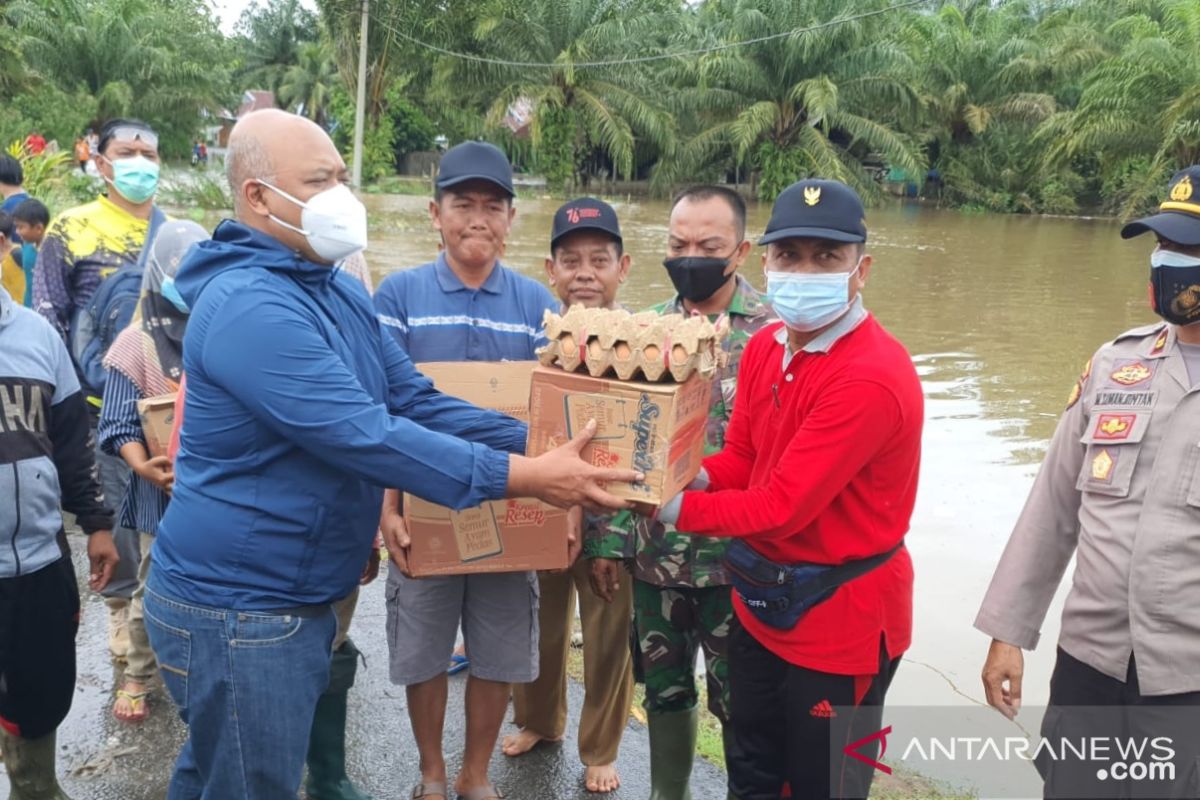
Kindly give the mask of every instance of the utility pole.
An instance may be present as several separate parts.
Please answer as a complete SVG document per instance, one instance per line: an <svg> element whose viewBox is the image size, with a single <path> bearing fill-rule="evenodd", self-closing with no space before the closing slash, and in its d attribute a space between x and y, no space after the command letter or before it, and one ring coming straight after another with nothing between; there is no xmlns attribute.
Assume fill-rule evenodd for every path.
<svg viewBox="0 0 1200 800"><path fill-rule="evenodd" d="M352 167L352 183L355 188L361 187L366 89L368 35L369 0L362 0L362 8L356 101Z"/></svg>

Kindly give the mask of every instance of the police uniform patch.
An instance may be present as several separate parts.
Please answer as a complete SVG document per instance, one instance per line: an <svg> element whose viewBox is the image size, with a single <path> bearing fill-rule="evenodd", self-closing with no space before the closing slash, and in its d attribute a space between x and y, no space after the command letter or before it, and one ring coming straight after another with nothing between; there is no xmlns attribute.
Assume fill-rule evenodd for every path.
<svg viewBox="0 0 1200 800"><path fill-rule="evenodd" d="M1136 391L1100 390L1095 393L1093 407L1102 407L1149 409L1154 406L1158 393L1157 391Z"/></svg>
<svg viewBox="0 0 1200 800"><path fill-rule="evenodd" d="M1093 458L1091 466L1091 475L1092 479L1102 482L1110 482L1116 461L1115 455L1106 448L1103 449Z"/></svg>
<svg viewBox="0 0 1200 800"><path fill-rule="evenodd" d="M1079 378L1073 387L1068 398L1067 409L1071 408L1079 401L1082 391L1083 385L1090 376L1092 367L1092 359L1089 359L1085 364Z"/></svg>
<svg viewBox="0 0 1200 800"><path fill-rule="evenodd" d="M1093 432L1093 439L1107 441L1118 441L1128 439L1138 418L1136 414L1103 413L1098 415Z"/></svg>
<svg viewBox="0 0 1200 800"><path fill-rule="evenodd" d="M1119 360L1114 363L1114 368L1109 377L1110 381L1119 386L1126 387L1138 385L1152 378L1154 374L1156 365L1151 365L1139 359Z"/></svg>
<svg viewBox="0 0 1200 800"><path fill-rule="evenodd" d="M1156 339L1149 354L1150 357L1159 357L1164 353L1168 340L1168 329L1164 328Z"/></svg>
<svg viewBox="0 0 1200 800"><path fill-rule="evenodd" d="M1081 396L1082 391L1081 386L1081 382L1077 381L1071 390L1066 408L1070 409L1077 403Z"/></svg>

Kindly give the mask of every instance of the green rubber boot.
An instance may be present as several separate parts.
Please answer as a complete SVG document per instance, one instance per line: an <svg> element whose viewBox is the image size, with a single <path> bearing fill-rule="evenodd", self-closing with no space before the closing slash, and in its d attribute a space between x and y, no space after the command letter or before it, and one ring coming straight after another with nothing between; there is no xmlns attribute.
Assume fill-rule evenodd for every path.
<svg viewBox="0 0 1200 800"><path fill-rule="evenodd" d="M648 714L648 726L650 745L651 779L650 800L692 800L689 786L697 738L698 709L694 708L687 711Z"/></svg>
<svg viewBox="0 0 1200 800"><path fill-rule="evenodd" d="M353 685L360 651L348 640L332 654L329 685L317 702L307 756L308 774L304 789L308 800L372 800L371 796L360 791L351 781L345 772L345 736L348 690Z"/></svg>
<svg viewBox="0 0 1200 800"><path fill-rule="evenodd" d="M9 800L71 800L59 786L55 773L56 749L56 736L54 732L35 740L14 736L0 730L0 744L10 784Z"/></svg>

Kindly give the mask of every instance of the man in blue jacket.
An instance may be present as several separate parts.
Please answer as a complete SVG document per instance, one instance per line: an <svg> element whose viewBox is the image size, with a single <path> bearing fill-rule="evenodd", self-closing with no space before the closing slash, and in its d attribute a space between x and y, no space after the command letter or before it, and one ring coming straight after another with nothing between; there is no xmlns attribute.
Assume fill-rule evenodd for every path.
<svg viewBox="0 0 1200 800"><path fill-rule="evenodd" d="M535 496L555 505L624 506L599 483L639 479L634 472L593 468L577 457L590 433L536 460L523 457L525 425L437 393L386 333L382 333L365 289L335 265L366 245L366 212L346 186L347 168L324 130L301 117L274 110L249 115L232 132L226 161L238 219L218 225L212 240L195 246L179 269L176 288L192 311L183 351L188 388L172 503L160 525L144 605L146 626L168 689L190 729L168 790L168 799L273 800L297 796L314 708L327 682L335 621L329 605L353 591L372 547L385 485L399 487L457 509L508 496Z"/></svg>

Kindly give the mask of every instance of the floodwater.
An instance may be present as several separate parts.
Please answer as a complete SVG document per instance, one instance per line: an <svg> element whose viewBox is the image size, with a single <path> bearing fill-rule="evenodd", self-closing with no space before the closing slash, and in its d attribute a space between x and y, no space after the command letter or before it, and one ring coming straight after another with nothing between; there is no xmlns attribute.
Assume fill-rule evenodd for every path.
<svg viewBox="0 0 1200 800"><path fill-rule="evenodd" d="M927 401L921 488L909 540L916 571L914 643L889 695L890 704L941 705L983 701L979 672L989 640L972 627L974 616L1070 391L1083 365L1097 347L1125 329L1153 321L1145 291L1152 240L1145 237L1125 242L1114 221L967 214L913 205L892 205L868 210L869 248L875 262L865 296L867 307L909 348L923 382ZM438 239L429 224L426 197L367 196L372 242L368 258L377 279L392 271L433 259ZM619 299L637 308L669 297L672 291L663 267L669 206L661 201L614 201L634 267ZM542 280L555 200L520 200L505 257L509 266ZM1046 700L1063 595L1061 591L1043 626L1042 645L1027 660L1025 703L1033 706ZM753 240L765 228L770 208L761 204L750 211L748 233ZM743 270L756 286L764 285L757 247Z"/></svg>

